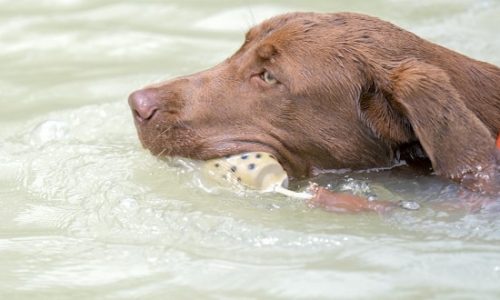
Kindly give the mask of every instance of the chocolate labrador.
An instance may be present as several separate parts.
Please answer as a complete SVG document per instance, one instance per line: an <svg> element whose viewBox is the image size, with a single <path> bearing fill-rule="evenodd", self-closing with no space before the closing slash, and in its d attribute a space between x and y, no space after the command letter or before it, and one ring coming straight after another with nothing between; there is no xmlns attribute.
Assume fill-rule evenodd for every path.
<svg viewBox="0 0 500 300"><path fill-rule="evenodd" d="M246 35L244 43L236 53L215 67L202 72L146 87L131 94L129 100L141 143L155 155L180 156L203 160L250 151L266 151L276 156L290 175L296 178L310 176L315 170L344 168L357 169L391 166L397 159L425 158L431 163L435 173L459 182L479 192L499 190L499 173L496 161L495 138L500 130L500 69L494 65L475 60L425 40L392 24L370 16L352 13L289 13L272 18L252 28Z"/></svg>

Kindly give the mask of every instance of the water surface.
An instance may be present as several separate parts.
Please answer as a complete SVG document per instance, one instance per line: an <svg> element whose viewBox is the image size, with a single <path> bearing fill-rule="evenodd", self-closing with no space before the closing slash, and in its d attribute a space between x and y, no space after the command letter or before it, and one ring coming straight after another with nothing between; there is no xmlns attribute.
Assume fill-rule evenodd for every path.
<svg viewBox="0 0 500 300"><path fill-rule="evenodd" d="M324 174L314 180L335 189L361 193L373 193L390 200L415 200L423 206L418 212L400 210L387 214L338 215L307 207L302 202L276 195L240 194L225 190L211 190L199 184L195 171L156 159L140 147L126 102L129 92L149 83L207 68L227 57L240 46L245 31L258 21L278 13L297 10L365 12L389 20L426 38L481 60L500 65L498 23L499 1L448 0L402 1L381 0L367 1L144 1L128 2L93 0L0 1L0 299L206 299L374 299L500 299L500 209L494 206L474 214L459 210L448 210L439 205L464 196L463 191L443 180L413 173L404 167L380 172ZM307 183L293 183L298 190Z"/></svg>

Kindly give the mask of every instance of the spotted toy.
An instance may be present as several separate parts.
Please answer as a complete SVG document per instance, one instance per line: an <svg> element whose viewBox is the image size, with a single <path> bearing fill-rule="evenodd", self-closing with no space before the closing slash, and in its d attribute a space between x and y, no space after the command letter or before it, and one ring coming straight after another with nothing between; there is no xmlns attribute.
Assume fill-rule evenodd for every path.
<svg viewBox="0 0 500 300"><path fill-rule="evenodd" d="M220 182L227 182L240 185L248 188L262 192L277 192L289 196L302 199L311 199L313 195L306 193L300 193L291 191L287 189L288 183L288 175L273 155L265 152L250 152L209 160L203 163L202 171L208 176Z"/></svg>
<svg viewBox="0 0 500 300"><path fill-rule="evenodd" d="M375 211L384 212L392 209L398 207L410 210L418 210L420 206L418 203L411 201L400 201L396 203L385 201L370 201L362 197L341 193L332 192L313 183L309 187L307 192L295 192L287 189L288 183L288 175L273 155L262 152L250 152L237 155L228 156L223 158L214 159L203 162L202 170L206 176L221 183L230 183L262 192L275 192L283 194L290 197L307 200L311 206L320 206L330 211L343 212Z"/></svg>

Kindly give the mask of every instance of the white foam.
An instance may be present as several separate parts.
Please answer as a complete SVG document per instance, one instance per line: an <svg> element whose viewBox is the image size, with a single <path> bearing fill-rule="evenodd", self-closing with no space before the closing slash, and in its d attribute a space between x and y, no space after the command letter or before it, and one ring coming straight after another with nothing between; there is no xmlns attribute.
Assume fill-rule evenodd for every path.
<svg viewBox="0 0 500 300"><path fill-rule="evenodd" d="M34 128L31 133L30 140L30 144L34 146L41 146L49 142L55 141L63 139L66 135L68 130L68 126L65 122L57 120L48 120L44 121Z"/></svg>

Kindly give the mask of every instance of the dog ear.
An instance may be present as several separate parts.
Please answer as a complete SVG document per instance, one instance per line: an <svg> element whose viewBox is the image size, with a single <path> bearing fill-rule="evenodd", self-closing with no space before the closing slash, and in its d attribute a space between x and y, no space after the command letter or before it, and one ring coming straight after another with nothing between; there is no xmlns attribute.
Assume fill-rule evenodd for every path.
<svg viewBox="0 0 500 300"><path fill-rule="evenodd" d="M476 174L494 169L495 161L494 156L495 140L487 128L472 111L468 109L446 72L438 67L422 62L414 60L404 62L392 70L387 84L382 90L374 87L368 89L360 99L360 111L373 131L395 145L406 143L418 140L431 161L434 171L443 176L459 181L467 174Z"/></svg>

